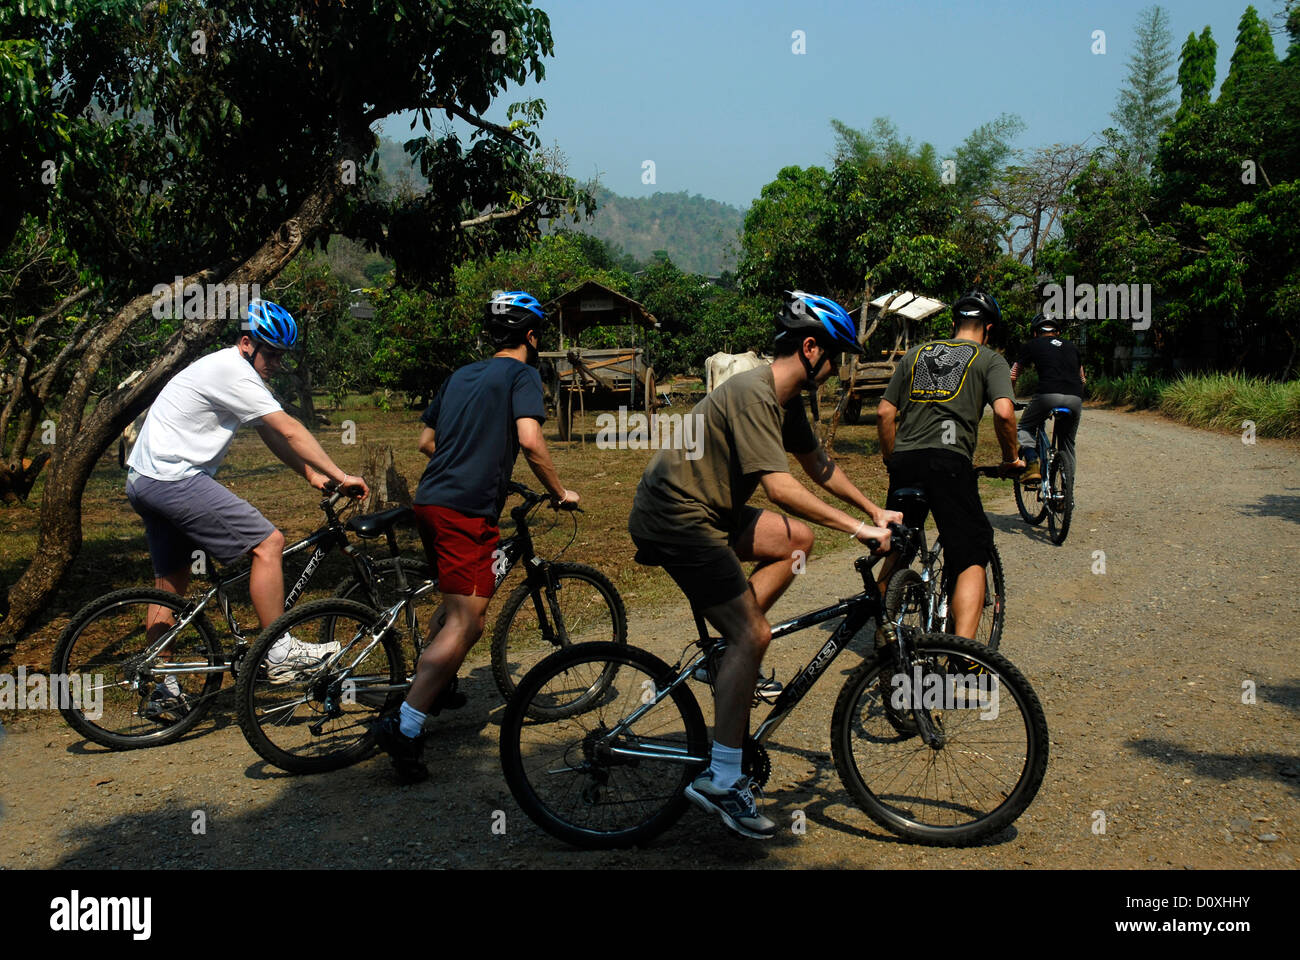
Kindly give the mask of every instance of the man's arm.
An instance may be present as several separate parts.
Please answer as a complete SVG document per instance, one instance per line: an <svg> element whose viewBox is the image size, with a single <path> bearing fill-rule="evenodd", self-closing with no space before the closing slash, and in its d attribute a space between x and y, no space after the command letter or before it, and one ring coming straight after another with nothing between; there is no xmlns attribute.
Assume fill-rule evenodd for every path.
<svg viewBox="0 0 1300 960"><path fill-rule="evenodd" d="M892 455L896 438L898 408L890 401L882 399L877 409L877 426L880 451L883 460L887 465Z"/></svg>
<svg viewBox="0 0 1300 960"><path fill-rule="evenodd" d="M425 425L422 430L419 438L418 447L419 451L427 457L432 458L436 448L435 439L435 432L433 428Z"/></svg>
<svg viewBox="0 0 1300 960"><path fill-rule="evenodd" d="M800 518L824 527L849 533L861 541L872 537L881 543L881 553L889 549L890 531L885 527L865 525L837 508L827 504L812 493L787 472L773 472L762 474L761 483L765 492L771 501L783 510Z"/></svg>
<svg viewBox="0 0 1300 960"><path fill-rule="evenodd" d="M541 424L533 417L521 417L516 420L517 434L520 446L531 469L552 497L561 502L576 504L579 500L578 494L565 488L561 482L550 455L542 431Z"/></svg>
<svg viewBox="0 0 1300 960"><path fill-rule="evenodd" d="M814 450L804 454L794 455L810 478L839 499L856 507L871 517L874 525L882 527L891 522L902 522L902 514L896 511L888 511L875 504L858 489L827 455L824 447L819 443Z"/></svg>
<svg viewBox="0 0 1300 960"><path fill-rule="evenodd" d="M1001 448L1004 466L1024 468L1025 464L1019 457L1019 450L1017 436L1017 425L1014 403L1010 398L1003 397L993 401L995 432Z"/></svg>
<svg viewBox="0 0 1300 960"><path fill-rule="evenodd" d="M294 470L302 474L312 486L320 489L331 479L342 487L360 491L360 496L368 496L369 489L363 478L347 474L328 456L315 438L300 422L283 411L276 411L261 418L261 424L257 429L264 442L275 455Z"/></svg>

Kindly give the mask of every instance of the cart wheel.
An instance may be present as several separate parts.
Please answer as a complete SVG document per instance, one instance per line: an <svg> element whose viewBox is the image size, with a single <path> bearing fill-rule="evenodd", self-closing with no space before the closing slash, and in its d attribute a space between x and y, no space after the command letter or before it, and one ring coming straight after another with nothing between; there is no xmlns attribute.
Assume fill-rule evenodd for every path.
<svg viewBox="0 0 1300 960"><path fill-rule="evenodd" d="M658 405L655 389L655 381L653 372L653 368L647 368L644 379L645 395L645 410L647 414L654 412Z"/></svg>

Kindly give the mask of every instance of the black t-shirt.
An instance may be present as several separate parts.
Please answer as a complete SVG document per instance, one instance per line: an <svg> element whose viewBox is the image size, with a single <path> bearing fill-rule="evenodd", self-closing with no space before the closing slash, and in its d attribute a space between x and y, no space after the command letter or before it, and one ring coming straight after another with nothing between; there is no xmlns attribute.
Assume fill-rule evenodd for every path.
<svg viewBox="0 0 1300 960"><path fill-rule="evenodd" d="M1018 362L1023 367L1033 365L1038 372L1039 378L1037 389L1038 393L1054 393L1082 397L1083 387L1079 372L1081 366L1078 351L1070 342L1057 336L1041 336L1028 341L1022 348Z"/></svg>
<svg viewBox="0 0 1300 960"><path fill-rule="evenodd" d="M517 360L497 356L458 369L446 380L420 420L435 430L435 451L420 480L414 500L416 504L449 507L467 515L497 520L506 499L508 486L519 449L516 419L530 416L541 422L546 421L542 383L537 370Z"/></svg>

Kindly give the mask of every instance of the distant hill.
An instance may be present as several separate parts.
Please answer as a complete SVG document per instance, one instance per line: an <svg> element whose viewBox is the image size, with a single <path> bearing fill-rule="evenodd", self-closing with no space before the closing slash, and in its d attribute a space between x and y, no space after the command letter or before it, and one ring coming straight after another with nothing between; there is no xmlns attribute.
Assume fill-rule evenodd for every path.
<svg viewBox="0 0 1300 960"><path fill-rule="evenodd" d="M678 267L684 271L713 276L735 268L739 232L743 224L744 212L726 203L687 193L657 193L645 198L622 197L602 188L596 188L598 207L593 220L571 225L570 229L592 234L621 249L641 262L648 262L656 250L664 250Z"/></svg>
<svg viewBox="0 0 1300 960"><path fill-rule="evenodd" d="M598 186L595 192L598 206L594 219L577 224L565 223L565 228L592 234L643 263L649 261L657 250L664 250L681 270L712 276L735 269L738 238L745 212L726 203L683 192L655 194L641 198L622 197ZM378 164L385 179L393 185L409 182L417 192L428 186L398 142L381 137Z"/></svg>

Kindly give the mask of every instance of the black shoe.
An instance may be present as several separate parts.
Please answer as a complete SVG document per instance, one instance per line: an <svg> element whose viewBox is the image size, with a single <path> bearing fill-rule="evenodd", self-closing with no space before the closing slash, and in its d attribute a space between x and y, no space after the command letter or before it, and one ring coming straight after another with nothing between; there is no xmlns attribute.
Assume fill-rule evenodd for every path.
<svg viewBox="0 0 1300 960"><path fill-rule="evenodd" d="M414 738L401 734L398 714L394 712L380 718L373 728L377 743L390 757L400 782L406 784L418 783L428 778L429 773L421 758L426 737L423 733Z"/></svg>
<svg viewBox="0 0 1300 960"><path fill-rule="evenodd" d="M458 677L454 676L451 682L437 697L427 713L428 716L436 716L444 709L459 709L465 706L468 700L467 695L458 690Z"/></svg>

